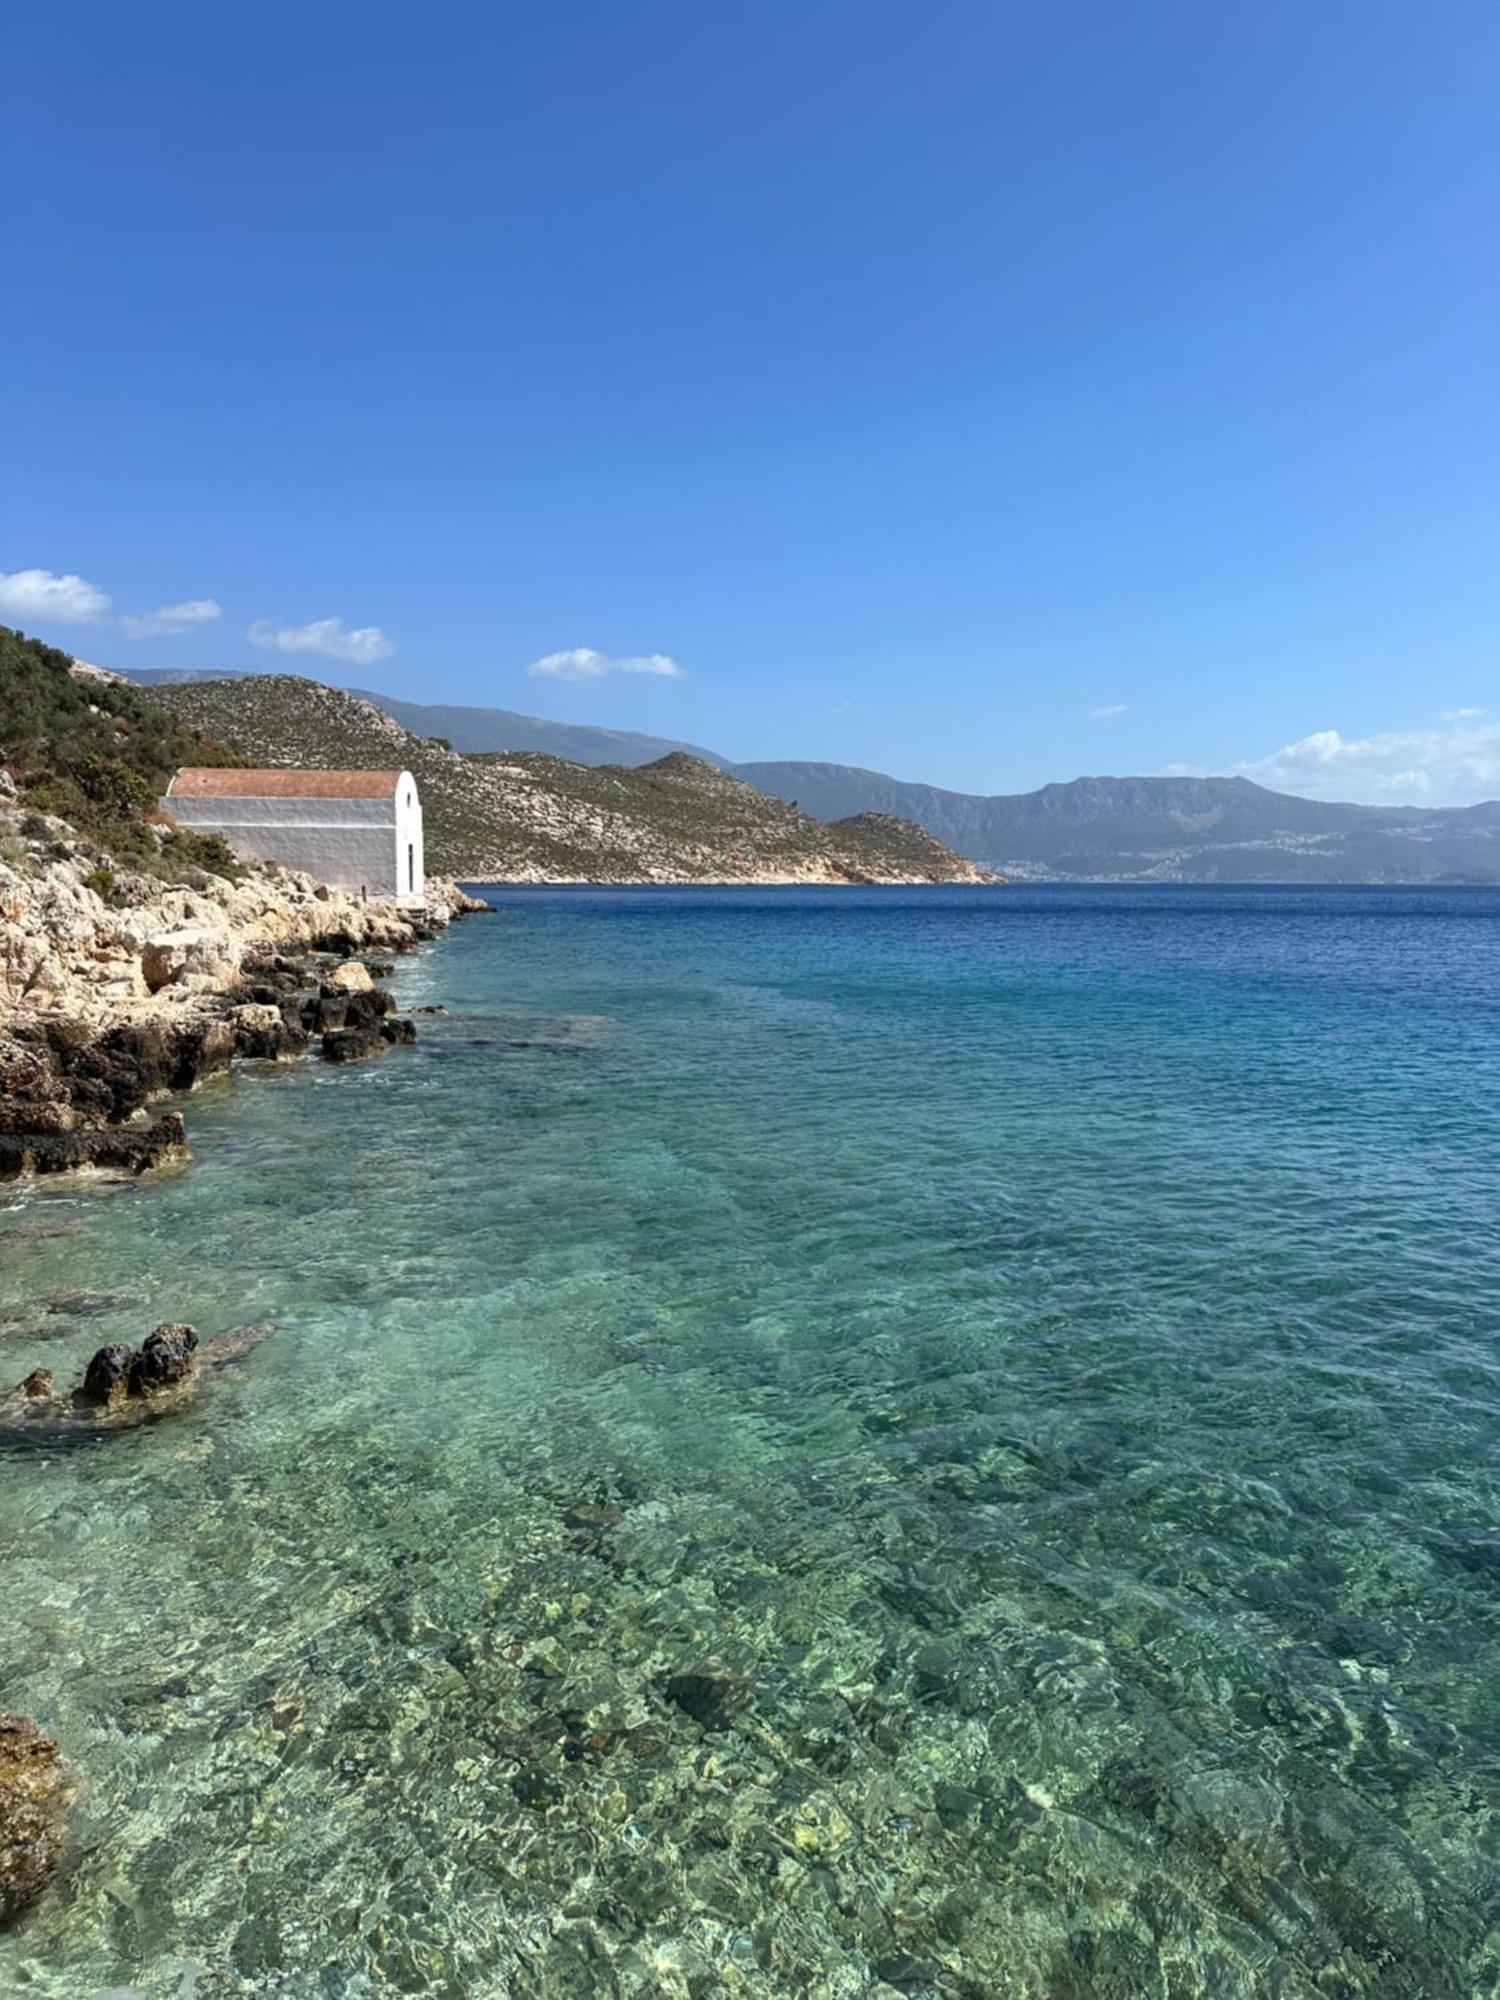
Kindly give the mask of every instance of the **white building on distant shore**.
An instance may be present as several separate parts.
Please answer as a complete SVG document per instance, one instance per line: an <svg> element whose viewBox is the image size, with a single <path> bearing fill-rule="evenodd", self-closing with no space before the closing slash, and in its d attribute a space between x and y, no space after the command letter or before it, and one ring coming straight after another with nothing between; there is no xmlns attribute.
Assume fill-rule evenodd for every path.
<svg viewBox="0 0 1500 2000"><path fill-rule="evenodd" d="M331 886L419 908L425 903L422 807L413 777L406 771L192 768L179 769L160 804L187 830L219 834L244 858L270 860L314 876Z"/></svg>

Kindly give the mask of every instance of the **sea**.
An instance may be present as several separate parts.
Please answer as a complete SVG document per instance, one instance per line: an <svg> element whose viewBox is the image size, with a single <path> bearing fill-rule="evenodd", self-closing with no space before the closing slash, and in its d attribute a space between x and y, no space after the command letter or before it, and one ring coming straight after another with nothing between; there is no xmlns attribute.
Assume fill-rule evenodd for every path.
<svg viewBox="0 0 1500 2000"><path fill-rule="evenodd" d="M1155 887L487 889L494 906L394 972L421 1039L358 1069L250 1066L187 1099L192 1163L159 1183L0 1196L0 1380L43 1366L71 1381L97 1346L184 1319L208 1336L263 1322L276 1330L163 1420L76 1446L7 1437L0 1449L0 1701L57 1737L80 1783L64 1870L0 1945L0 1994L118 2000L810 1996L823 2000L1445 2000L1500 1988L1500 891Z"/></svg>

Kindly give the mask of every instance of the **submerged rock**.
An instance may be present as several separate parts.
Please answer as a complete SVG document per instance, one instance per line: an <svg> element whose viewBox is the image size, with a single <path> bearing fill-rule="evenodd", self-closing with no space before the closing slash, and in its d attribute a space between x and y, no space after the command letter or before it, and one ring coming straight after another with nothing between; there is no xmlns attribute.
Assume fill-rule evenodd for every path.
<svg viewBox="0 0 1500 2000"><path fill-rule="evenodd" d="M204 1367L215 1368L235 1361L254 1350L277 1331L277 1323L272 1321L261 1321L250 1323L211 1337L200 1345L197 1358Z"/></svg>
<svg viewBox="0 0 1500 2000"><path fill-rule="evenodd" d="M743 1678L714 1671L690 1671L673 1675L666 1681L666 1694L671 1701L705 1728L715 1730L726 1728L748 1701L752 1684Z"/></svg>
<svg viewBox="0 0 1500 2000"><path fill-rule="evenodd" d="M0 1926L10 1921L34 1898L57 1867L62 1855L66 1816L72 1788L56 1742L42 1735L33 1721L19 1715L0 1713Z"/></svg>

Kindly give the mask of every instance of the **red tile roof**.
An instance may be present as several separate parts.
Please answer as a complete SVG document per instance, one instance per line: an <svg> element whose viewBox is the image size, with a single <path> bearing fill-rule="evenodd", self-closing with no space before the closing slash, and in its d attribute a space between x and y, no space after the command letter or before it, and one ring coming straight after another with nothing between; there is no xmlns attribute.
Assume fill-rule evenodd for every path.
<svg viewBox="0 0 1500 2000"><path fill-rule="evenodd" d="M252 769L189 767L178 770L168 787L167 797L385 798L393 795L403 773L392 770L320 770L284 768Z"/></svg>

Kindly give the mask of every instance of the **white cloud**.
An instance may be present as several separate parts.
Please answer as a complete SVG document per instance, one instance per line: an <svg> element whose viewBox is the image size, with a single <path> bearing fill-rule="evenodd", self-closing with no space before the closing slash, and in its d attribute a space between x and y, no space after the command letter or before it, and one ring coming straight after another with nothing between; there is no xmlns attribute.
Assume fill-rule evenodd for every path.
<svg viewBox="0 0 1500 2000"><path fill-rule="evenodd" d="M45 624L88 624L98 622L109 609L112 601L108 594L76 574L59 575L44 569L35 568L9 573L0 572L0 611L18 619Z"/></svg>
<svg viewBox="0 0 1500 2000"><path fill-rule="evenodd" d="M176 635L193 630L220 617L222 608L213 599L198 599L160 607L154 612L142 614L123 614L118 621L125 636L135 639Z"/></svg>
<svg viewBox="0 0 1500 2000"><path fill-rule="evenodd" d="M1487 712L1481 707L1462 707L1440 712L1440 720L1446 723L1475 719L1482 716Z"/></svg>
<svg viewBox="0 0 1500 2000"><path fill-rule="evenodd" d="M574 681L593 680L611 673L681 678L684 671L675 660L664 654L624 657L609 656L590 648L576 648L549 654L531 663L526 670L529 676Z"/></svg>
<svg viewBox="0 0 1500 2000"><path fill-rule="evenodd" d="M1456 714L1441 727L1381 733L1361 738L1346 738L1336 729L1318 730L1264 757L1237 764L1238 772L1270 788L1316 798L1370 803L1467 804L1500 796L1500 722L1484 722L1476 716Z"/></svg>
<svg viewBox="0 0 1500 2000"><path fill-rule="evenodd" d="M291 654L313 653L360 664L369 664L389 656L396 650L394 643L382 629L375 626L346 630L340 618L325 618L300 626L275 625L266 619L256 620L247 631L251 642L260 647Z"/></svg>
<svg viewBox="0 0 1500 2000"><path fill-rule="evenodd" d="M1128 704L1122 703L1114 703L1096 707L1088 711L1088 719L1104 719L1114 717L1128 712Z"/></svg>

